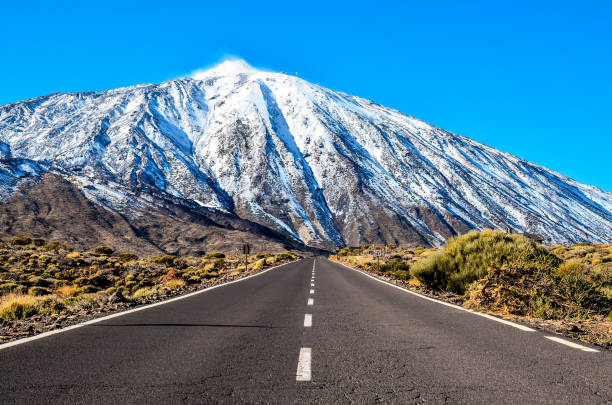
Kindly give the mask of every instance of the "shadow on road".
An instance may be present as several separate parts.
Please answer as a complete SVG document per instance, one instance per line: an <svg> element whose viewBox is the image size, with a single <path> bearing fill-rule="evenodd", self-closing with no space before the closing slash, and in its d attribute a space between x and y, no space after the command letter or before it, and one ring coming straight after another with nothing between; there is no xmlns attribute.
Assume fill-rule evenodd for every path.
<svg viewBox="0 0 612 405"><path fill-rule="evenodd" d="M263 325L239 325L207 324L201 324L179 323L133 323L131 324L103 324L91 325L89 326L102 327L215 327L238 328L255 328L272 329L281 328L283 327L278 327Z"/></svg>

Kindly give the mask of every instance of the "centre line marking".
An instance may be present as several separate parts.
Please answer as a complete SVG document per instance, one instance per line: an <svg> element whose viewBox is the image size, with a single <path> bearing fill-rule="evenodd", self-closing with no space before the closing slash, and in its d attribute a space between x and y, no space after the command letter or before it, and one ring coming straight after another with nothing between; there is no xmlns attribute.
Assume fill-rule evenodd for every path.
<svg viewBox="0 0 612 405"><path fill-rule="evenodd" d="M300 350L297 368L296 381L311 381L311 348L301 348Z"/></svg>
<svg viewBox="0 0 612 405"><path fill-rule="evenodd" d="M314 300L313 298L309 298L307 304L307 305L312 306L314 304Z"/></svg>
<svg viewBox="0 0 612 405"><path fill-rule="evenodd" d="M599 352L598 350L591 348L575 343L566 340L558 337L549 336L545 336L545 338L570 347L587 352Z"/></svg>
<svg viewBox="0 0 612 405"><path fill-rule="evenodd" d="M315 286L314 283L311 283L311 287L314 287Z"/></svg>
<svg viewBox="0 0 612 405"><path fill-rule="evenodd" d="M304 323L304 327L312 327L312 314L305 314Z"/></svg>
<svg viewBox="0 0 612 405"><path fill-rule="evenodd" d="M310 292L310 294L314 294L314 289L311 289Z"/></svg>

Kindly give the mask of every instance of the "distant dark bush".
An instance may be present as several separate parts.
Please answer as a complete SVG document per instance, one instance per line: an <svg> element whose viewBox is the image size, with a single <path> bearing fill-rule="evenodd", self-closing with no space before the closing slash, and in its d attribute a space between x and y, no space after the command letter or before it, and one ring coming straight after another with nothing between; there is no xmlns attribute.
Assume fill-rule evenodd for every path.
<svg viewBox="0 0 612 405"><path fill-rule="evenodd" d="M175 261L177 258L174 256L168 255L167 255L160 257L156 257L152 259L154 263L168 265L174 265Z"/></svg>
<svg viewBox="0 0 612 405"><path fill-rule="evenodd" d="M286 251L276 255L276 260L290 260L294 258L294 254L288 251Z"/></svg>
<svg viewBox="0 0 612 405"><path fill-rule="evenodd" d="M34 245L39 247L45 245L45 239L39 238L34 238L32 241L32 242Z"/></svg>
<svg viewBox="0 0 612 405"><path fill-rule="evenodd" d="M410 266L399 257L396 257L391 260L385 263L380 263L380 272L386 273L400 271L408 272L410 270Z"/></svg>
<svg viewBox="0 0 612 405"><path fill-rule="evenodd" d="M212 259L216 259L225 258L226 256L224 253L220 252L213 252L208 255L207 258Z"/></svg>
<svg viewBox="0 0 612 405"><path fill-rule="evenodd" d="M117 258L121 261L126 262L136 260L138 260L138 256L136 254L130 253L121 253L117 255Z"/></svg>
<svg viewBox="0 0 612 405"><path fill-rule="evenodd" d="M7 282L7 283L0 284L0 293L7 293L12 292L16 290L18 286L17 284L11 282Z"/></svg>
<svg viewBox="0 0 612 405"><path fill-rule="evenodd" d="M21 246L30 245L32 242L32 238L29 236L21 236L19 237L15 237L10 239L9 241L12 245L16 245Z"/></svg>
<svg viewBox="0 0 612 405"><path fill-rule="evenodd" d="M51 294L51 291L49 289L42 287L34 286L36 287L31 287L28 291L28 295L34 296L38 296L47 295Z"/></svg>
<svg viewBox="0 0 612 405"><path fill-rule="evenodd" d="M344 248L342 249L338 252L338 256L347 256L349 254L349 250L348 248Z"/></svg>
<svg viewBox="0 0 612 405"><path fill-rule="evenodd" d="M107 246L97 246L94 250L94 251L96 254L105 255L112 255L114 252L115 251L111 248Z"/></svg>

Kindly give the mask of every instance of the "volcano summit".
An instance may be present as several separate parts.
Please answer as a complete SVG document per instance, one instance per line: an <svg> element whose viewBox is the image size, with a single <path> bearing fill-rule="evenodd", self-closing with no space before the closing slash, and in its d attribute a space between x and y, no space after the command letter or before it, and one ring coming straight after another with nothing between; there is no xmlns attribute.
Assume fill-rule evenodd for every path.
<svg viewBox="0 0 612 405"><path fill-rule="evenodd" d="M86 233L92 229L109 244L138 244L152 251L179 252L197 241L207 248L235 241L256 239L261 245L330 247L368 242L440 246L448 238L472 229L512 227L516 231L541 234L551 243L589 242L612 242L612 193L576 182L565 176L373 102L322 87L288 74L260 71L237 59L186 78L105 91L49 95L0 107L0 176L1 192L0 233L11 234L22 231L60 237L88 245ZM86 227L78 234L67 229L73 216ZM48 201L55 198L63 199L60 204Z"/></svg>

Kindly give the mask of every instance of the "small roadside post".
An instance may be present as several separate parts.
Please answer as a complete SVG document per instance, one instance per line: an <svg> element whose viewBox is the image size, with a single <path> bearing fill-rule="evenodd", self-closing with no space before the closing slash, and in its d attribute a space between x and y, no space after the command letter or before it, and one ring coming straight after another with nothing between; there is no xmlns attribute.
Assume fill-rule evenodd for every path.
<svg viewBox="0 0 612 405"><path fill-rule="evenodd" d="M380 258L382 255L382 247L378 246L375 249L375 254L377 258L377 265L378 271L380 274Z"/></svg>
<svg viewBox="0 0 612 405"><path fill-rule="evenodd" d="M248 255L250 252L250 245L246 244L244 244L243 247L243 252L245 255L245 272L249 271L248 270Z"/></svg>

